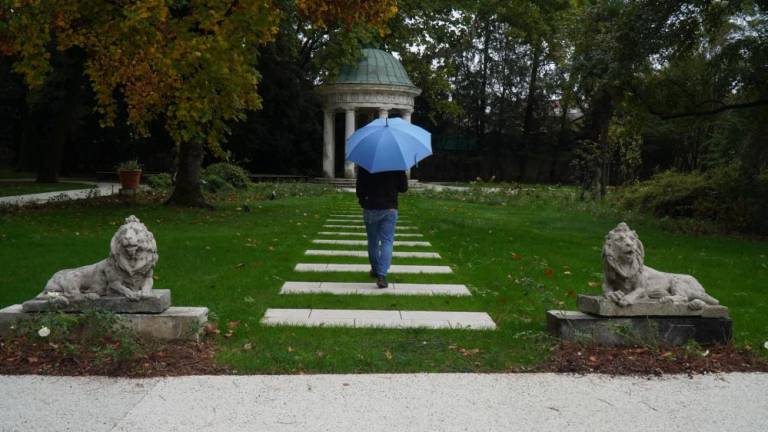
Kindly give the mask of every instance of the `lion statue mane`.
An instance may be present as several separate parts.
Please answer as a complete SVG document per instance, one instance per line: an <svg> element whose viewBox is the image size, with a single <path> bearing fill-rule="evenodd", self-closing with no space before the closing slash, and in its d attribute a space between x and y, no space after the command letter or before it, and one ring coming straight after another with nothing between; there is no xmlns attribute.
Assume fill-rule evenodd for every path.
<svg viewBox="0 0 768 432"><path fill-rule="evenodd" d="M693 276L682 274L664 273L644 265L644 248L635 231L631 230L626 223L622 222L607 234L602 251L604 275L603 296L621 306L628 306L638 302L685 303L690 309L698 310L710 305L718 305L719 301L707 294L702 286Z"/></svg>
<svg viewBox="0 0 768 432"><path fill-rule="evenodd" d="M153 270L158 260L157 246L153 235L137 217L130 215L112 237L109 257L97 263L73 269L67 269L56 272L47 283L42 293L38 295L37 299L50 300L60 304L67 304L109 296L125 297L133 301L139 300L143 295L149 294L153 286Z"/></svg>

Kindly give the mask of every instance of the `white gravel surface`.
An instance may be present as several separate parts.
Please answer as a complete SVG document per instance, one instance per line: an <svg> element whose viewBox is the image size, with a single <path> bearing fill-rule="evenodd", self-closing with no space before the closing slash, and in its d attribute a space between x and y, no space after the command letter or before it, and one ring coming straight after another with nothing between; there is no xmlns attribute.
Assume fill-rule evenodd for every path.
<svg viewBox="0 0 768 432"><path fill-rule="evenodd" d="M220 431L225 432L248 431L398 431L568 431L629 431L763 432L768 430L768 374L725 374L712 376L647 378L540 374L402 374L392 375L220 376L132 380L128 379L0 376L0 431Z"/></svg>

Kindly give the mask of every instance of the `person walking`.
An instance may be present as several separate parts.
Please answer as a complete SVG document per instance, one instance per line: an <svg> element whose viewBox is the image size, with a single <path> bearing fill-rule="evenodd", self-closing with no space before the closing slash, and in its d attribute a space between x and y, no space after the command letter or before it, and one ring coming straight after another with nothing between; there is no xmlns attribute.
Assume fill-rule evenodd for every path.
<svg viewBox="0 0 768 432"><path fill-rule="evenodd" d="M373 173L358 165L356 183L356 194L360 205L363 210L363 218L367 235L369 261L371 265L370 276L376 279L377 288L386 288L388 284L386 277L391 264L393 246L396 224L398 216L398 194L406 192L408 188L408 181L405 171L388 171Z"/></svg>

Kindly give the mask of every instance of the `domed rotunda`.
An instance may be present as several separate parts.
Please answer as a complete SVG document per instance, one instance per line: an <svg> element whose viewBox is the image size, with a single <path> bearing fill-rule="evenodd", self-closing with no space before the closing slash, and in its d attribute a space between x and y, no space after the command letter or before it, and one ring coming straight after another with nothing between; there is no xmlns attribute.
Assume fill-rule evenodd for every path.
<svg viewBox="0 0 768 432"><path fill-rule="evenodd" d="M324 177L336 178L337 160L344 161L344 152L337 154L336 119L337 114L344 113L344 124L345 134L340 146L342 151L347 138L353 134L358 124L363 125L376 118L386 118L394 115L410 121L415 99L421 92L410 80L402 64L389 53L379 49L365 48L359 61L355 64L342 67L338 76L333 82L323 84L317 90L323 99L324 121L324 134L323 167ZM354 164L350 162L343 162L343 175L347 178L354 178Z"/></svg>

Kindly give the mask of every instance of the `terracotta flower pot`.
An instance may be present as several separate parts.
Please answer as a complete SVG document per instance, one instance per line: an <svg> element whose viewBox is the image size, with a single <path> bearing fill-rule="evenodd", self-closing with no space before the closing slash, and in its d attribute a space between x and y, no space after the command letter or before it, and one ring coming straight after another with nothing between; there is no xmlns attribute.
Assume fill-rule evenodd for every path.
<svg viewBox="0 0 768 432"><path fill-rule="evenodd" d="M125 189L137 190L139 187L142 170L121 170L118 172L122 188Z"/></svg>

